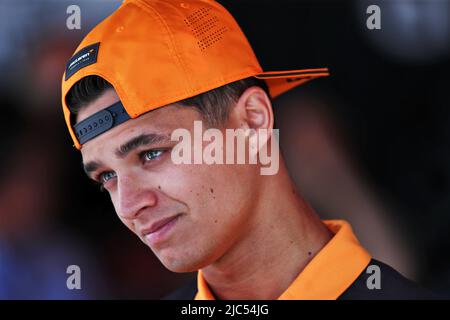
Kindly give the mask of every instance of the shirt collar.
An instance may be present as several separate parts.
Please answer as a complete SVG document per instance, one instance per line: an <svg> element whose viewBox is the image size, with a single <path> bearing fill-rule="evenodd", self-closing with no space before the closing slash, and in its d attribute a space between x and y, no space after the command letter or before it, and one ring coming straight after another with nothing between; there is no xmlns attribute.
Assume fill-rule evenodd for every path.
<svg viewBox="0 0 450 320"><path fill-rule="evenodd" d="M333 300L338 298L358 277L368 265L371 259L370 255L361 245L354 234L349 223L343 220L324 220L323 222L334 235L330 241L318 252L286 290L277 300ZM201 270L198 270L197 283L198 291L194 300L213 300L215 299L208 287Z"/></svg>

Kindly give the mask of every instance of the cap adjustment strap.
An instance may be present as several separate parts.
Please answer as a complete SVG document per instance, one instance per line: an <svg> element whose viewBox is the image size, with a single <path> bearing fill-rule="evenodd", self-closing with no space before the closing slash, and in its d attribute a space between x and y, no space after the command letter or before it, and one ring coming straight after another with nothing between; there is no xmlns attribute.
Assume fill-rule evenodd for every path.
<svg viewBox="0 0 450 320"><path fill-rule="evenodd" d="M120 101L92 115L80 122L73 126L75 133L80 144L83 144L97 136L126 121L131 119L127 112Z"/></svg>

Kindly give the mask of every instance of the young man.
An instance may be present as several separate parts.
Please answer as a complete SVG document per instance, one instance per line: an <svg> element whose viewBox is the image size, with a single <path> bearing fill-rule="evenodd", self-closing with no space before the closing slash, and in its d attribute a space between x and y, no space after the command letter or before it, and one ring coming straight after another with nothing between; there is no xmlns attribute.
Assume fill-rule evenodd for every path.
<svg viewBox="0 0 450 320"><path fill-rule="evenodd" d="M296 191L280 155L274 172L263 175L262 150L268 145L273 155L278 155L275 135L272 130L274 121L271 99L296 86L312 79L328 75L327 68L276 72L263 72L246 38L231 15L216 1L192 0L182 2L155 0L128 1L87 35L67 64L62 83L62 103L66 122L76 148L81 150L85 172L109 192L116 211L121 221L145 243L168 269L175 272L198 272L197 283L182 290L172 298L199 299L301 299L424 298L426 293L389 267L373 259L359 244L346 221L321 221L313 210ZM227 130L234 130L236 137L249 144L256 133L267 132L259 138L256 150L259 161L255 164L249 160L255 149L247 151L244 164L231 161L220 164L197 156L221 137L227 137ZM178 129L194 138L182 155L199 159L192 164L180 164L173 160L180 154L179 140L173 138ZM194 136L203 136L211 128L216 129L212 138L200 140L200 150ZM226 151L239 149L225 140L221 145Z"/></svg>

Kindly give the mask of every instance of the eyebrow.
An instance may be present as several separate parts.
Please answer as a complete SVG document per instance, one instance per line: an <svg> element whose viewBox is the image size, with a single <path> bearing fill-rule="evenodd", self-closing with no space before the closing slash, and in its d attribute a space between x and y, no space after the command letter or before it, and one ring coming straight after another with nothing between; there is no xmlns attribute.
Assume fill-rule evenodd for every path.
<svg viewBox="0 0 450 320"><path fill-rule="evenodd" d="M141 134L132 138L123 144L114 151L116 157L121 158L125 158L129 153L138 148L145 145L150 145L170 141L169 136L167 135L152 133L144 133L146 134ZM91 161L83 165L83 169L87 176L91 177L92 172L94 172L104 165L100 162L96 161Z"/></svg>
<svg viewBox="0 0 450 320"><path fill-rule="evenodd" d="M146 145L150 145L170 141L169 136L161 134L153 133L149 133L145 134L141 134L137 136L132 138L126 142L116 149L115 153L116 157L120 158L124 158L132 151L140 147Z"/></svg>
<svg viewBox="0 0 450 320"><path fill-rule="evenodd" d="M91 177L91 173L95 171L100 167L103 165L99 162L95 161L91 161L83 165L83 167L85 174L89 177Z"/></svg>

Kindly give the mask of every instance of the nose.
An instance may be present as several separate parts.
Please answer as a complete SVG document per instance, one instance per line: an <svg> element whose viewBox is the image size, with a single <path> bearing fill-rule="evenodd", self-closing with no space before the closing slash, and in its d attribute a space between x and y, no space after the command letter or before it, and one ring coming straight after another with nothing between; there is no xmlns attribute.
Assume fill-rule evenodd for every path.
<svg viewBox="0 0 450 320"><path fill-rule="evenodd" d="M157 202L157 196L153 188L136 176L128 175L120 176L118 175L117 195L116 210L118 215L124 219L131 220L137 218L142 209L156 206Z"/></svg>

